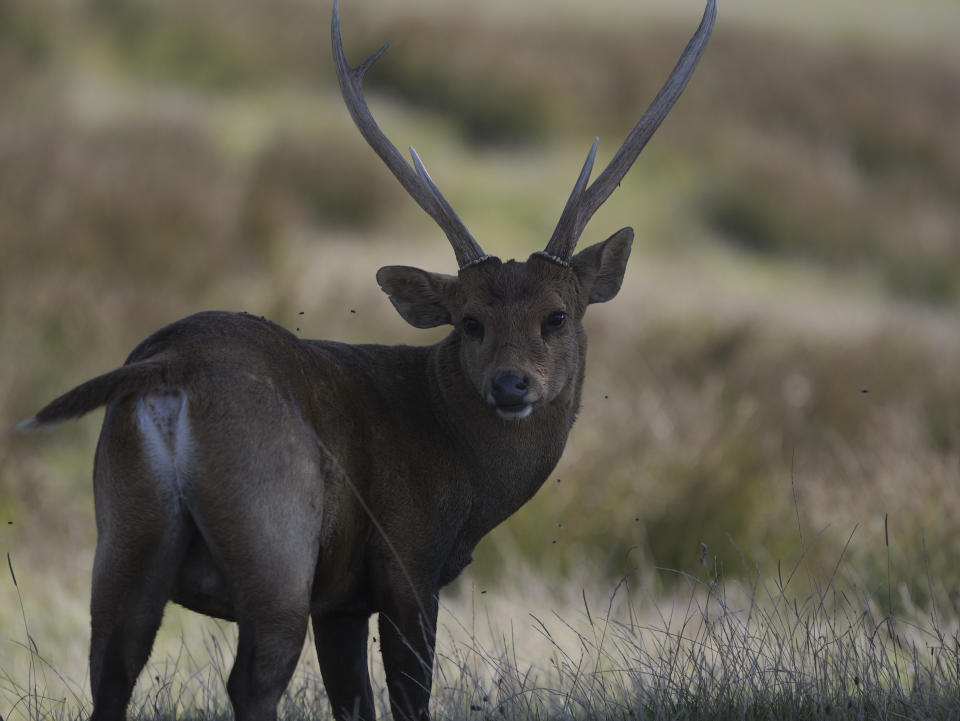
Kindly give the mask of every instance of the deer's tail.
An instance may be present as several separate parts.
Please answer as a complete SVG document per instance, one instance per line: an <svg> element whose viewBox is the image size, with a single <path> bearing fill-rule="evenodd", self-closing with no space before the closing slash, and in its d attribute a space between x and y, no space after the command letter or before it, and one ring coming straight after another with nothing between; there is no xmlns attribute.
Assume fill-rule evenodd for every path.
<svg viewBox="0 0 960 721"><path fill-rule="evenodd" d="M16 425L19 430L27 430L55 424L78 418L97 408L129 396L170 387L176 384L175 373L170 363L156 360L147 360L130 363L85 382L50 402L30 418Z"/></svg>

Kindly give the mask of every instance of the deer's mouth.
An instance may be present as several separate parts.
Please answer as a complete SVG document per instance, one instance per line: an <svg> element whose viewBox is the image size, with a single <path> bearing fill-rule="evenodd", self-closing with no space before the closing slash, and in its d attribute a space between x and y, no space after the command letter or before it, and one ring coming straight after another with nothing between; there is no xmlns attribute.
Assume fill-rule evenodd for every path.
<svg viewBox="0 0 960 721"><path fill-rule="evenodd" d="M504 405L496 405L495 410L499 417L506 420L519 420L528 417L533 411L533 403L520 403L522 404Z"/></svg>
<svg viewBox="0 0 960 721"><path fill-rule="evenodd" d="M534 405L540 398L539 387L532 382L528 376L520 372L508 370L497 374L489 381L484 394L488 404L492 406L500 418L508 420L519 420L527 417L532 413Z"/></svg>

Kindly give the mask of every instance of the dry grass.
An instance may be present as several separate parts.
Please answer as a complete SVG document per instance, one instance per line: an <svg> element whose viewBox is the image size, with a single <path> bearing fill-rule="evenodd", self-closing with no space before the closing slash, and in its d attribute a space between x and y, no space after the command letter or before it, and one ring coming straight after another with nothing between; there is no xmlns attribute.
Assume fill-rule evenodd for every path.
<svg viewBox="0 0 960 721"><path fill-rule="evenodd" d="M470 588L448 596L441 606L433 706L435 719L496 718L528 721L570 719L957 719L956 697L960 690L960 640L955 622L945 621L935 606L929 616L893 615L891 598L865 585L841 554L829 570L803 579L812 591L797 592L800 579L811 572L805 557L767 577L750 571L739 582L724 578L708 568L716 559L705 558L703 578L672 571L675 590L670 597L651 598L649 585L630 575L608 590L574 593L567 584L564 598L531 581L530 573L511 573L524 592ZM133 719L231 718L224 684L237 643L234 629L177 612L139 682L128 716ZM10 656L26 664L18 674L6 667L0 675L0 696L7 707L7 719L70 721L88 714L89 696L76 680L62 676L33 640L28 614L24 611L21 637L27 639ZM309 643L298 671L279 708L283 719L328 718L329 708ZM370 641L375 694L382 714L388 707L375 634ZM178 628L181 636L169 636L171 624ZM543 611L527 612L532 603Z"/></svg>

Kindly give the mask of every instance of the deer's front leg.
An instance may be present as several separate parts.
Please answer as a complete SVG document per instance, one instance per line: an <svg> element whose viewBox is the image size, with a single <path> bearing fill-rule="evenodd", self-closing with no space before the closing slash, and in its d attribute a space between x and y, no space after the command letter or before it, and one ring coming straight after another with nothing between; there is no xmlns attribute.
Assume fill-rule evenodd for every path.
<svg viewBox="0 0 960 721"><path fill-rule="evenodd" d="M379 626L383 658L393 718L399 721L425 721L429 718L428 709L431 690L438 603L435 591L428 594L416 594L412 592L397 594L379 614Z"/></svg>

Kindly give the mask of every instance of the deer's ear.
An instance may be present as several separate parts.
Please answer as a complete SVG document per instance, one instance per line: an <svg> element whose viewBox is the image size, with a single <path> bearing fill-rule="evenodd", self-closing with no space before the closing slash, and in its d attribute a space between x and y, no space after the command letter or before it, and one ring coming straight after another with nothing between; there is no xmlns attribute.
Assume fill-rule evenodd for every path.
<svg viewBox="0 0 960 721"><path fill-rule="evenodd" d="M379 269L376 276L377 281L401 316L410 324L418 328L429 328L452 323L450 304L455 295L457 282L456 276L428 272L418 268L406 266L386 266Z"/></svg>
<svg viewBox="0 0 960 721"><path fill-rule="evenodd" d="M627 227L618 231L604 241L589 247L578 253L571 259L571 264L586 291L589 303L605 302L615 297L621 286L632 244L634 234L632 228Z"/></svg>

